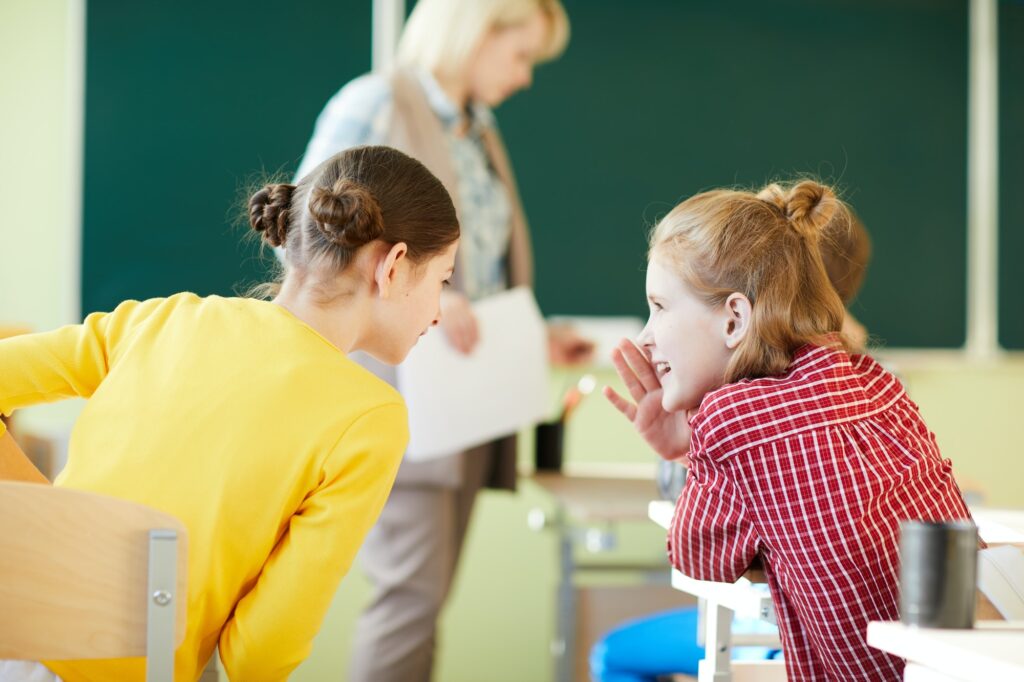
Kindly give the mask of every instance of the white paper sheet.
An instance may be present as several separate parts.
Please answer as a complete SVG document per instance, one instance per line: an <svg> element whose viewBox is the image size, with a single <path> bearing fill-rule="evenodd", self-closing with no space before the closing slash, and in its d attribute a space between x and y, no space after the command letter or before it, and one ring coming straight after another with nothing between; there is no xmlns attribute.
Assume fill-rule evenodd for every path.
<svg viewBox="0 0 1024 682"><path fill-rule="evenodd" d="M426 460L449 455L517 431L546 419L550 409L546 329L532 292L527 288L519 287L474 303L480 336L478 344L469 355L462 355L450 345L440 329L435 329L422 338L398 370L398 386L408 405L410 424L410 443L405 456L411 460Z"/></svg>

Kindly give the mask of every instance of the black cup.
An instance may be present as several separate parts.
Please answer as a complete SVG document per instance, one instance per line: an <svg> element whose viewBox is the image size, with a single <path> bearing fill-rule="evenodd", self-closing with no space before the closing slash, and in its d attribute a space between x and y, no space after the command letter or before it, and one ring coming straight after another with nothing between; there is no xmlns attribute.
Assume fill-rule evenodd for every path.
<svg viewBox="0 0 1024 682"><path fill-rule="evenodd" d="M560 421L537 424L535 431L535 469L539 471L561 471L563 459L564 435L564 422Z"/></svg>
<svg viewBox="0 0 1024 682"><path fill-rule="evenodd" d="M901 523L900 556L901 561L900 582L900 616L903 623L922 627L964 629L972 628L974 621L978 535L977 526L969 520L936 522L910 521Z"/></svg>

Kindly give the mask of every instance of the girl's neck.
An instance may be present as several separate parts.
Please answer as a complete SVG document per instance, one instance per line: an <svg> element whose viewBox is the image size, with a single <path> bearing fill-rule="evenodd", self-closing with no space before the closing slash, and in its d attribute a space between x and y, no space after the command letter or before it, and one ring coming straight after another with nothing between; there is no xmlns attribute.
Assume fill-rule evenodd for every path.
<svg viewBox="0 0 1024 682"><path fill-rule="evenodd" d="M336 296L328 303L322 302L322 294L313 287L287 277L273 303L280 306L313 329L346 355L355 349L370 316L368 298L357 293L343 293Z"/></svg>

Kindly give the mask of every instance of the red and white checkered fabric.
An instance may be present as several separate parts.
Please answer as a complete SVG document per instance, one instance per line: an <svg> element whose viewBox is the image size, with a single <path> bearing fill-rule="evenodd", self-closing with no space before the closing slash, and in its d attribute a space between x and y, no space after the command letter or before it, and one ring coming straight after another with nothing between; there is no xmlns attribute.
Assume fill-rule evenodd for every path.
<svg viewBox="0 0 1024 682"><path fill-rule="evenodd" d="M677 504L668 537L668 555L673 566L694 579L734 582L760 553L777 612L789 680L902 680L903 660L867 646L866 631L869 620L898 620L899 522L910 519L933 520L971 518L948 463L941 458L935 439L898 380L867 355L849 355L836 347L806 346L798 351L786 375L729 384L707 395L691 421L693 429L689 477Z"/></svg>

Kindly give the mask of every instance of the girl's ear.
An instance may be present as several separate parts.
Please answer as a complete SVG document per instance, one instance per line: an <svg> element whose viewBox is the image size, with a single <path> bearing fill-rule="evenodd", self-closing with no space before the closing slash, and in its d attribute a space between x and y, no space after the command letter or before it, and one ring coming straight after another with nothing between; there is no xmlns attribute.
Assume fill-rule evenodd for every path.
<svg viewBox="0 0 1024 682"><path fill-rule="evenodd" d="M748 298L740 292L733 292L726 300L724 304L725 323L724 328L724 340L726 347L730 350L734 350L747 334L751 325L752 306Z"/></svg>
<svg viewBox="0 0 1024 682"><path fill-rule="evenodd" d="M381 298L386 299L390 296L398 274L399 264L408 257L408 245L401 241L392 246L378 261L374 271L374 280Z"/></svg>

